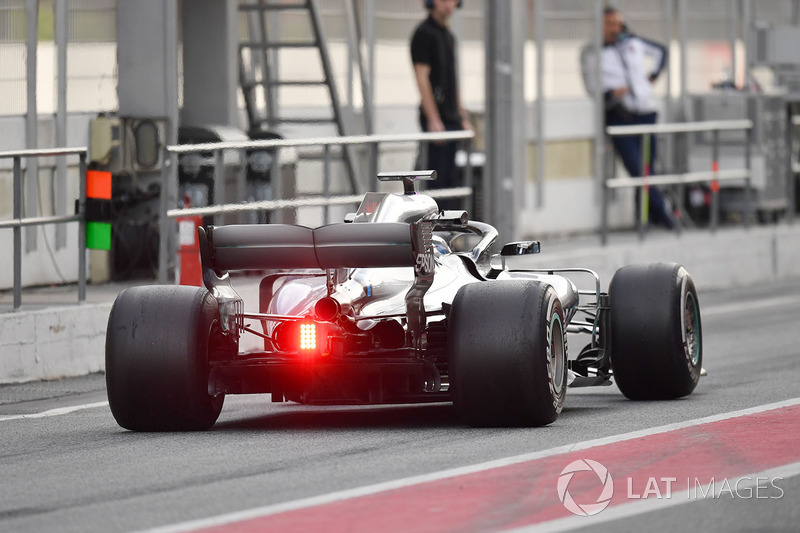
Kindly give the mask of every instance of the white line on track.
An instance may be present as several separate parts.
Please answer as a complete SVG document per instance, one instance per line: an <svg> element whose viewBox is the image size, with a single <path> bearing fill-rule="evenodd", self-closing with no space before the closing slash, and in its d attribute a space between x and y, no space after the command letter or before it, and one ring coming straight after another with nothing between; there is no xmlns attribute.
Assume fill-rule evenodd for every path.
<svg viewBox="0 0 800 533"><path fill-rule="evenodd" d="M783 401L740 410L618 435L571 444L540 451L462 467L365 486L277 504L161 527L145 530L150 533L166 533L181 532L217 526L259 517L371 495L387 491L478 472L585 449L634 439L700 425L792 406L800 405L800 397Z"/></svg>
<svg viewBox="0 0 800 533"><path fill-rule="evenodd" d="M701 490L674 492L670 498L649 498L611 506L599 514L591 517L573 516L506 531L506 533L557 533L581 528L590 527L647 513L697 501L719 498L725 486L721 484L705 494ZM735 487L739 490L747 488L756 488L759 479L786 479L800 475L800 461L756 473L748 474L728 481L728 487Z"/></svg>
<svg viewBox="0 0 800 533"><path fill-rule="evenodd" d="M800 305L800 296L782 296L762 300L739 302L726 304L710 307L705 309L701 307L701 318L716 315L732 314L740 312L746 312L783 306Z"/></svg>
<svg viewBox="0 0 800 533"><path fill-rule="evenodd" d="M37 413L10 415L4 415L0 416L0 422L22 419L33 419L44 418L69 414L77 411L99 407L108 406L107 400L102 402L99 402L53 409L46 411Z"/></svg>

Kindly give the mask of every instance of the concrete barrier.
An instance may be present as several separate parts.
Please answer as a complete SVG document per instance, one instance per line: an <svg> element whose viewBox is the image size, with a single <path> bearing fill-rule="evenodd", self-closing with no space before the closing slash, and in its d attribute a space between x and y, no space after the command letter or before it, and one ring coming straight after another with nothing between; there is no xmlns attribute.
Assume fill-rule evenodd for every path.
<svg viewBox="0 0 800 533"><path fill-rule="evenodd" d="M659 231L641 243L635 234L613 234L607 247L600 247L597 237L584 237L572 239L542 240L542 254L509 259L509 264L535 268L582 267L598 271L604 291L617 269L630 263L675 262L683 264L693 277L699 290L720 289L800 277L800 225L786 226L754 227L749 229L723 229L712 235L707 232L688 232L680 236ZM76 376L104 370L104 341L108 316L119 286L108 291L108 302L47 308L42 310L0 313L0 384Z"/></svg>
<svg viewBox="0 0 800 533"><path fill-rule="evenodd" d="M29 311L11 312L0 314L0 383L7 383L53 379L83 375L104 370L104 348L106 327L112 302L58 307Z"/></svg>
<svg viewBox="0 0 800 533"><path fill-rule="evenodd" d="M684 265L692 276L699 290L721 289L757 283L789 279L800 276L800 226L785 226L755 227L748 229L723 229L712 235L707 232L687 232L680 236L662 232L649 236L641 243L634 234L615 235L611 238L608 246L568 244L558 243L551 249L546 241L542 242L542 253L529 260L524 265L538 268L579 267L592 269L599 273L604 291L617 269L627 264L661 262L675 262Z"/></svg>

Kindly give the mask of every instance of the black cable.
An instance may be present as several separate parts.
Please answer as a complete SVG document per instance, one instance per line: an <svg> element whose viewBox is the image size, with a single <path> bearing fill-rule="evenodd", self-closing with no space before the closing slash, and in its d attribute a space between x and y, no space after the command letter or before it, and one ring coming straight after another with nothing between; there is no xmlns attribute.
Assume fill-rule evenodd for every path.
<svg viewBox="0 0 800 533"><path fill-rule="evenodd" d="M57 275L60 278L62 285L67 283L66 279L59 268L48 238L44 225L39 225L46 247L47 251ZM34 177L35 179L37 190L37 194L40 206L40 212L44 202L42 196L42 190L40 180L38 174L38 165L37 167L37 176Z"/></svg>

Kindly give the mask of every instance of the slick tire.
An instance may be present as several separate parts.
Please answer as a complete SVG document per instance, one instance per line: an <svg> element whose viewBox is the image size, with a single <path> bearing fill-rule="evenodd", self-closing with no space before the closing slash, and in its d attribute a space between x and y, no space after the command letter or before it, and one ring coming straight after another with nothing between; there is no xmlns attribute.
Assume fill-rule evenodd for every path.
<svg viewBox="0 0 800 533"><path fill-rule="evenodd" d="M449 371L455 409L464 422L474 427L521 426L540 426L549 424L556 420L563 407L567 385L567 347L563 309L551 285L529 280L515 280L475 283L463 286L455 297L448 322Z"/></svg>
<svg viewBox="0 0 800 533"><path fill-rule="evenodd" d="M677 264L628 265L617 271L609 286L611 327L611 363L615 380L620 390L626 397L636 400L665 400L678 398L691 394L698 383L702 364L702 333L699 302L694 284L686 269Z"/></svg>
<svg viewBox="0 0 800 533"><path fill-rule="evenodd" d="M146 286L126 289L119 294L112 308L108 323L106 342L106 380L109 403L113 416L121 427L136 431L189 431L209 429L216 421L223 405L224 395L212 396L208 394L208 355L211 335L219 320L218 306L211 294L204 288L181 286Z"/></svg>

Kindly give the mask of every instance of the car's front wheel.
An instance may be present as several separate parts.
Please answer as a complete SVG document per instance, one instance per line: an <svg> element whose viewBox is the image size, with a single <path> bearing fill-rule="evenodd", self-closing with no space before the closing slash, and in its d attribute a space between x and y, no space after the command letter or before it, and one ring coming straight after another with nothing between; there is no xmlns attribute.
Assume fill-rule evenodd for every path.
<svg viewBox="0 0 800 533"><path fill-rule="evenodd" d="M563 408L567 385L567 359L566 326L560 301L552 287L537 281L515 280L473 283L462 287L455 297L448 321L449 370L454 405L461 418L469 425L480 427L495 426L540 426L554 422Z"/></svg>
<svg viewBox="0 0 800 533"><path fill-rule="evenodd" d="M611 327L611 363L615 380L621 392L630 399L643 400L661 400L678 398L692 393L699 380L702 363L702 333L699 302L694 284L685 268L677 264L628 265L617 271L609 286Z"/></svg>
<svg viewBox="0 0 800 533"><path fill-rule="evenodd" d="M205 288L178 286L146 286L126 289L119 294L112 308L108 323L106 342L106 378L109 403L113 415L121 427L138 431L171 431L207 429L213 425L219 416L224 399L223 395L210 396L208 392L208 356L211 337L220 320L217 302Z"/></svg>

